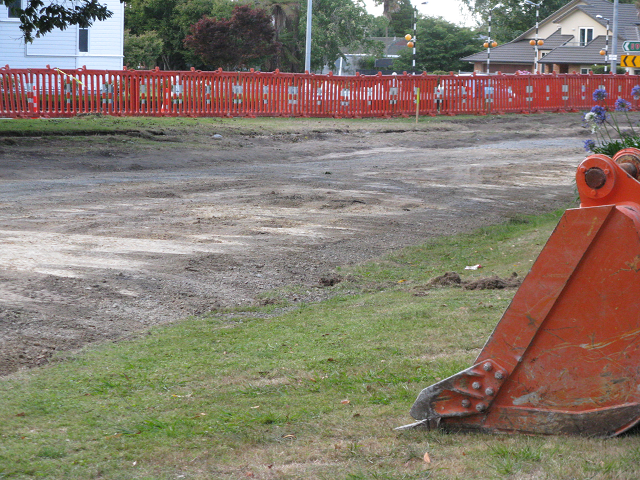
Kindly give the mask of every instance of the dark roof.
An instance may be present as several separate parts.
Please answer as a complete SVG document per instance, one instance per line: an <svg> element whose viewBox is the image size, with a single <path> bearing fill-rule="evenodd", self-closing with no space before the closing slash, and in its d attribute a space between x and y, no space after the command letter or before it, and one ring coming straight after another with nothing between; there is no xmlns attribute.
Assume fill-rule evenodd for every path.
<svg viewBox="0 0 640 480"><path fill-rule="evenodd" d="M589 0L572 0L561 8L539 22L540 24L544 24L548 22L557 23L557 19L563 17L567 13L572 11L576 6L584 1L591 1ZM525 38L532 38L535 32L535 25L526 31L518 37L512 41L517 41L521 40ZM604 1L602 0L594 0L597 1Z"/></svg>
<svg viewBox="0 0 640 480"><path fill-rule="evenodd" d="M605 57L598 53L605 48L606 36L597 37L584 47L576 45L577 39L572 35L562 35L559 30L544 40L544 45L538 48L544 55L539 61L540 63L605 64ZM510 42L491 49L491 61L498 63L522 64L524 59L526 63L533 64L534 48L529 43L535 32L534 27ZM580 4L579 0L574 0L541 22L559 23L577 9L592 17L594 21L606 26L606 18L613 18L613 4L606 0L582 0L585 4ZM618 15L618 42L617 55L623 55L622 43L626 40L640 40L640 30L636 24L640 22L637 8L632 4L619 4ZM476 62L487 62L487 50L462 58L463 61ZM609 41L609 50L611 51L612 41L610 36ZM595 18L599 15L605 18Z"/></svg>
<svg viewBox="0 0 640 480"><path fill-rule="evenodd" d="M384 46L384 56L390 56L399 55L400 50L407 48L407 41L402 37L370 37L371 40L382 42Z"/></svg>
<svg viewBox="0 0 640 480"><path fill-rule="evenodd" d="M383 56L397 56L401 50L407 48L407 41L402 37L368 37L368 40L381 43L383 46ZM369 49L359 46L355 48L352 46L349 46L341 48L342 53L346 55L365 55L369 54Z"/></svg>
<svg viewBox="0 0 640 480"><path fill-rule="evenodd" d="M553 50L540 59L538 63L553 63L557 64L564 63L587 64L605 64L605 56L598 53L605 48L606 40L606 36L599 36L585 46L580 46L573 43L559 47ZM622 46L619 44L618 49L619 54L622 54ZM611 40L609 40L609 49L611 49Z"/></svg>
<svg viewBox="0 0 640 480"><path fill-rule="evenodd" d="M524 59L533 58L534 55L533 48L528 41L523 41L517 42L512 42L494 47L490 49L491 61L502 63L515 63L522 64ZM478 62L487 62L488 53L486 49L484 51L462 58L461 61ZM529 63L528 61L524 63Z"/></svg>
<svg viewBox="0 0 640 480"><path fill-rule="evenodd" d="M534 47L530 44L528 39L510 42L506 44L500 45L491 49L491 61L502 63L512 63L517 64L528 63L533 63L534 55ZM575 38L571 35L562 35L559 30L544 40L545 44L538 49L544 52L558 47ZM486 62L487 58L487 50L463 58L460 60L472 62Z"/></svg>
<svg viewBox="0 0 640 480"><path fill-rule="evenodd" d="M567 43L572 41L575 37L572 35L562 35L559 29L544 40L544 45L538 48L543 51L554 49Z"/></svg>
<svg viewBox="0 0 640 480"><path fill-rule="evenodd" d="M548 17L540 21L540 24L549 22L554 23L561 23L563 19L577 9L582 11L605 27L607 22L605 18L613 19L613 3L607 0L573 0L558 10ZM632 4L619 4L618 13L619 36L623 35L622 30L629 26L634 27L636 22L640 21L638 14L638 9ZM513 40L518 41L525 38L532 38L535 32L535 25ZM595 17L600 14L604 18L600 19Z"/></svg>
<svg viewBox="0 0 640 480"><path fill-rule="evenodd" d="M634 4L618 4L618 38L628 40L638 40L638 29L635 23L639 22L638 11ZM586 0L590 3L575 7L582 11L604 26L608 23L605 17L611 19L610 28L613 28L612 22L613 18L613 4L605 0ZM555 21L561 22L562 16ZM605 18L597 18L597 15L600 15Z"/></svg>

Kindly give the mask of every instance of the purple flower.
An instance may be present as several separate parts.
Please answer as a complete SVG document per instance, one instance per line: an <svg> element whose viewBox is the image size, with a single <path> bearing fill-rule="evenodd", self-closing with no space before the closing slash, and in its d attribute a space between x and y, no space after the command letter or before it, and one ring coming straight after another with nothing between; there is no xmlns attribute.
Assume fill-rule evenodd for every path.
<svg viewBox="0 0 640 480"><path fill-rule="evenodd" d="M637 85L633 87L631 91L631 95L636 99L639 99L640 97L640 85Z"/></svg>
<svg viewBox="0 0 640 480"><path fill-rule="evenodd" d="M620 98L616 100L615 105L615 110L618 111L629 111L631 108L631 103L624 99Z"/></svg>
<svg viewBox="0 0 640 480"><path fill-rule="evenodd" d="M599 88L601 89L596 89L593 93L592 97L594 102L605 100L608 94L604 88Z"/></svg>
<svg viewBox="0 0 640 480"><path fill-rule="evenodd" d="M607 119L607 113L604 107L597 105L593 107L592 107L591 111L589 112L593 114L592 119L592 120L596 125L600 125L604 124Z"/></svg>
<svg viewBox="0 0 640 480"><path fill-rule="evenodd" d="M584 141L584 148L586 152L593 152L593 150L596 145L593 139L588 139Z"/></svg>

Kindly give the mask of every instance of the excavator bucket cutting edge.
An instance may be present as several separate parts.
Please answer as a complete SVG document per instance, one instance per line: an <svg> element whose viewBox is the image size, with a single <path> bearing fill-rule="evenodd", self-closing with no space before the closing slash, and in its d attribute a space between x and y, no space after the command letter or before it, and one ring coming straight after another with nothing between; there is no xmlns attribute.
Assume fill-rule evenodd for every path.
<svg viewBox="0 0 640 480"><path fill-rule="evenodd" d="M579 208L566 211L472 367L426 388L420 393L410 412L418 422L407 427L422 425L453 431L474 431L537 434L569 434L605 437L618 435L640 422L640 181L640 149L625 149L612 158L602 155L591 155L579 165L576 176L581 203Z"/></svg>

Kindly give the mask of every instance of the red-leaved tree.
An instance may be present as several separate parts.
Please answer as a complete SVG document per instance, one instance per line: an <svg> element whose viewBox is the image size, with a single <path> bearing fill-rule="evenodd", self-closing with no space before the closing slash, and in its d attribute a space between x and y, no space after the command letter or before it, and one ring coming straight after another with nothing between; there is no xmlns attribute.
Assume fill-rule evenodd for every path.
<svg viewBox="0 0 640 480"><path fill-rule="evenodd" d="M234 70L252 67L260 67L278 53L280 46L279 42L275 41L275 30L272 23L271 18L265 10L251 7L247 5L235 6L231 18L219 20L215 18L204 17L191 27L191 34L187 36L184 42L186 47L190 49L201 58L204 63L212 68L222 68L226 70Z"/></svg>

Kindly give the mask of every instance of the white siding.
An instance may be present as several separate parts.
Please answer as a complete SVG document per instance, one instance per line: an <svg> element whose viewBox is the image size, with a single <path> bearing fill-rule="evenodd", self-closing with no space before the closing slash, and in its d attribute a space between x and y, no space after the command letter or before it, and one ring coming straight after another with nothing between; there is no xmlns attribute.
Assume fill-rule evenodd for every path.
<svg viewBox="0 0 640 480"><path fill-rule="evenodd" d="M4 66L8 64L11 66L16 63L21 62L24 57L24 45L20 42L21 34L19 27L19 21L16 19L8 19L8 9L2 5L0 7L0 44L2 47L0 50L0 66Z"/></svg>
<svg viewBox="0 0 640 480"><path fill-rule="evenodd" d="M27 56L42 56L46 55L54 57L74 57L76 54L76 27L71 27L63 31L61 30L55 30L40 38L34 39L33 43L26 45Z"/></svg>
<svg viewBox="0 0 640 480"><path fill-rule="evenodd" d="M113 14L111 18L102 22L97 22L89 28L89 53L80 53L77 59L77 68L85 65L89 68L98 69L122 69L123 63L124 19L124 5L118 0L104 1L109 7ZM76 41L77 44L77 28L75 28ZM103 66L93 66L98 64Z"/></svg>
<svg viewBox="0 0 640 480"><path fill-rule="evenodd" d="M65 30L55 30L25 46L19 26L19 21L7 18L7 8L0 4L0 66L8 65L13 68L44 68L48 65L53 68L70 69L78 68L85 66L90 69L122 69L123 55L124 5L118 0L100 0L114 13L112 17L104 21L94 23L89 29L89 53L78 53L78 27L74 26L70 27Z"/></svg>

